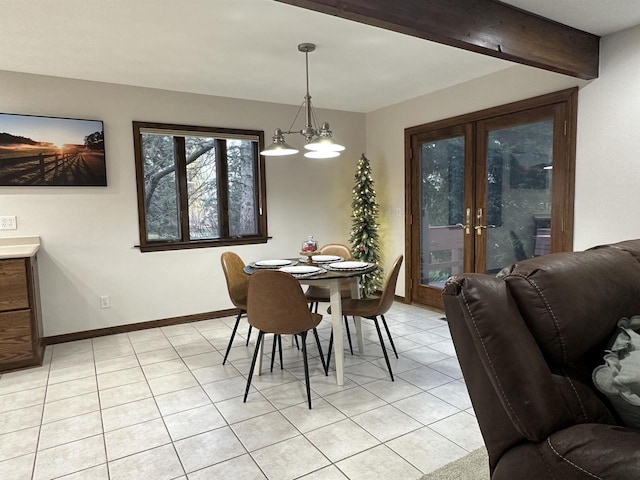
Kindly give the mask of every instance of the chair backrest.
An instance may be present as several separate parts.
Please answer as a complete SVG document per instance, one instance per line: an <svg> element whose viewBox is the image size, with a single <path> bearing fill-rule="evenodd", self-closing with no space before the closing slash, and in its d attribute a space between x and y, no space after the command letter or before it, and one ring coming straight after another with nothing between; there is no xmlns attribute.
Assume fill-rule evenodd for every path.
<svg viewBox="0 0 640 480"><path fill-rule="evenodd" d="M233 252L224 252L221 256L221 262L227 285L230 298L234 306L243 310L247 310L247 301L249 276L244 271L245 264L239 256Z"/></svg>
<svg viewBox="0 0 640 480"><path fill-rule="evenodd" d="M320 248L319 253L325 255L336 255L341 257L347 260L352 260L352 254L350 250L346 245L334 243L324 245Z"/></svg>
<svg viewBox="0 0 640 480"><path fill-rule="evenodd" d="M308 308L307 301L298 280L289 274L284 272L266 270L262 270L252 274L249 282L248 313L248 322L253 326L264 332L282 334L293 334L303 332L315 327L320 320L313 321L314 316Z"/></svg>
<svg viewBox="0 0 640 480"><path fill-rule="evenodd" d="M399 255L395 260L391 271L387 278L381 295L379 301L377 309L379 315L386 313L390 309L393 304L395 292L395 289L400 270L403 260L403 255Z"/></svg>

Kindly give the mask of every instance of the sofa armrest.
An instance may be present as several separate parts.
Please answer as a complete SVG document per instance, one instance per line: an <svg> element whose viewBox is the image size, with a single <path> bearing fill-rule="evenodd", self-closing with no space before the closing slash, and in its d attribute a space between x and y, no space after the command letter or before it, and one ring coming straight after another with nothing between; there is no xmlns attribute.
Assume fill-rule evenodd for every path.
<svg viewBox="0 0 640 480"><path fill-rule="evenodd" d="M527 440L536 443L544 440L552 433L575 423L574 415L549 368L536 342L521 316L503 281L491 276L479 274L467 274L450 280L444 292L445 308L449 322L464 322L473 340L475 352L458 352L459 357L476 354L482 364L493 389L516 430ZM481 392L471 392L471 397L480 397L488 394ZM454 329L452 329L454 345L456 341ZM454 308L456 302L460 308ZM490 430L491 425L485 427Z"/></svg>
<svg viewBox="0 0 640 480"><path fill-rule="evenodd" d="M492 480L538 480L542 478L561 480L592 480L596 479L623 480L640 478L640 432L623 427L603 424L579 424L557 432L538 444L526 444L515 448L503 455L493 472Z"/></svg>

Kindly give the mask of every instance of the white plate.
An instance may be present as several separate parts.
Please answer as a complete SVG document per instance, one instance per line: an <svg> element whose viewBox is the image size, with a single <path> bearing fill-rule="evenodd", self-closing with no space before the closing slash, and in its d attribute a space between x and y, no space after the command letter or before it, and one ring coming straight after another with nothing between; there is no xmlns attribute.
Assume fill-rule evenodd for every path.
<svg viewBox="0 0 640 480"><path fill-rule="evenodd" d="M291 274L298 274L296 275L305 274L316 273L322 271L320 268L311 266L290 266L286 267L283 267L278 270Z"/></svg>
<svg viewBox="0 0 640 480"><path fill-rule="evenodd" d="M331 269L338 270L353 270L369 268L370 264L366 262L349 261L344 262L332 263L328 265Z"/></svg>
<svg viewBox="0 0 640 480"><path fill-rule="evenodd" d="M331 255L316 255L312 256L312 261L317 263L328 262L337 262L343 260L343 258L339 256Z"/></svg>
<svg viewBox="0 0 640 480"><path fill-rule="evenodd" d="M256 267L270 268L281 267L293 264L292 260L276 259L273 260L266 260L258 261L253 264Z"/></svg>

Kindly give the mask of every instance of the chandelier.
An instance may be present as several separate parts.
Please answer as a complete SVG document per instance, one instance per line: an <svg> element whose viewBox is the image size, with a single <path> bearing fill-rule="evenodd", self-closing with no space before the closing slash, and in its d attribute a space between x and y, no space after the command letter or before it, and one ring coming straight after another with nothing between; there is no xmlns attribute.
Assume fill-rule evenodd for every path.
<svg viewBox="0 0 640 480"><path fill-rule="evenodd" d="M316 45L312 43L303 43L298 45L298 51L305 53L306 77L306 93L304 100L295 117L288 131L284 131L277 127L272 138L273 143L259 153L266 156L281 156L297 154L300 151L286 143L284 136L286 134L298 133L305 137L307 144L303 147L308 151L303 155L308 158L331 158L339 156L345 147L336 143L333 139L331 130L327 122L323 122L319 128L317 128L317 122L314 109L313 109L309 92L309 79L308 54L316 50ZM305 113L305 126L300 130L291 130L303 108Z"/></svg>

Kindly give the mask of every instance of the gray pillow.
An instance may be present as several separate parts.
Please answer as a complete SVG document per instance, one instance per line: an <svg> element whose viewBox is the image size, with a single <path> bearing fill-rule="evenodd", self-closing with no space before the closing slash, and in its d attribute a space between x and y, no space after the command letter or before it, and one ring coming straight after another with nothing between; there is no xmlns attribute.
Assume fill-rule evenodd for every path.
<svg viewBox="0 0 640 480"><path fill-rule="evenodd" d="M625 426L640 430L640 333L640 316L634 316L630 318L623 317L618 322L617 334L614 339L610 349L606 350L604 357L605 364L597 367L593 372L592 378L596 388L606 395Z"/></svg>

